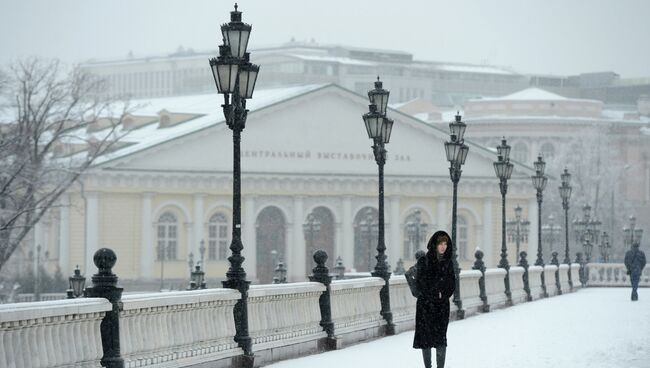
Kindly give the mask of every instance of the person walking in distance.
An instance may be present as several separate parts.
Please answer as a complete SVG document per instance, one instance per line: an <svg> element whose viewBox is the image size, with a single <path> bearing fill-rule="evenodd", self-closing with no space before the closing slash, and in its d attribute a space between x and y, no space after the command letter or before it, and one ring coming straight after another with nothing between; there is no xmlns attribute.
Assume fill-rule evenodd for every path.
<svg viewBox="0 0 650 368"><path fill-rule="evenodd" d="M431 368L432 360L431 349L435 347L437 368L444 368L446 355L447 339L446 335L449 321L450 309L449 298L453 295L455 288L455 276L452 261L452 244L449 235L443 231L437 231L429 240L427 247L428 252L417 261L415 278L418 294L416 305L416 321L413 348L422 350L423 359L425 368Z"/></svg>
<svg viewBox="0 0 650 368"><path fill-rule="evenodd" d="M631 301L638 301L638 295L637 290L642 272L646 264L646 258L644 252L639 249L640 245L637 241L637 243L633 243L631 249L626 252L625 258L624 262L627 269L627 273L630 277L632 288Z"/></svg>

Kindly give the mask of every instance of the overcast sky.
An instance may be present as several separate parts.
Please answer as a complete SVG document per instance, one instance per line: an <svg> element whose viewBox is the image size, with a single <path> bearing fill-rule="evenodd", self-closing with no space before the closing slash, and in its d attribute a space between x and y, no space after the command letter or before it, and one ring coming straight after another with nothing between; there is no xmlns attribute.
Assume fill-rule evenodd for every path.
<svg viewBox="0 0 650 368"><path fill-rule="evenodd" d="M562 75L598 71L615 71L623 77L650 77L650 0L374 0L241 0L239 4L245 22L253 24L251 47L277 45L292 39L353 46L401 50L413 53L416 59L494 64L513 67L518 72ZM75 62L91 59L121 59L132 51L135 57L171 53L181 46L199 51L215 49L220 41L218 25L228 20L234 1L210 0L1 0L0 5L0 63L5 64L19 57L34 55L59 58L67 62Z"/></svg>

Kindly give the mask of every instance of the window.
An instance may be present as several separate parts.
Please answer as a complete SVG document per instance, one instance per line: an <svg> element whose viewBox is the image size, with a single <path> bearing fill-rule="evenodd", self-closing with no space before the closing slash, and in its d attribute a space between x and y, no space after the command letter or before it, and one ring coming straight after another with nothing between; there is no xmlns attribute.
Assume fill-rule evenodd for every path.
<svg viewBox="0 0 650 368"><path fill-rule="evenodd" d="M176 216L170 212L165 212L160 217L158 221L158 237L157 260L177 260L177 241L178 237L177 232L177 227L178 221Z"/></svg>
<svg viewBox="0 0 650 368"><path fill-rule="evenodd" d="M468 246L468 223L465 217L459 215L457 218L457 241L456 248L457 246L458 255L461 260L468 260L467 248Z"/></svg>
<svg viewBox="0 0 650 368"><path fill-rule="evenodd" d="M228 222L226 216L222 213L215 213L210 219L208 223L208 260L222 260L227 258L228 242Z"/></svg>
<svg viewBox="0 0 650 368"><path fill-rule="evenodd" d="M526 144L522 142L519 142L514 145L512 155L513 155L513 159L517 161L522 163L526 163L528 160L528 148Z"/></svg>
<svg viewBox="0 0 650 368"><path fill-rule="evenodd" d="M554 146L550 143L544 143L541 147L540 151L543 158L546 162L548 162L554 158L555 150Z"/></svg>

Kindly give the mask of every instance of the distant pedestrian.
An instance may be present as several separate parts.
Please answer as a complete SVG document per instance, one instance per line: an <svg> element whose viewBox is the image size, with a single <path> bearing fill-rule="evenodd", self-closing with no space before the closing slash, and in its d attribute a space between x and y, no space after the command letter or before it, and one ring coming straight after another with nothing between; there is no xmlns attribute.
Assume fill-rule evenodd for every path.
<svg viewBox="0 0 650 368"><path fill-rule="evenodd" d="M627 273L630 277L632 288L631 301L638 301L638 295L637 290L641 275L644 268L646 264L646 258L644 252L639 249L640 244L638 243L633 244L631 249L626 252L625 259L624 263L627 269Z"/></svg>
<svg viewBox="0 0 650 368"><path fill-rule="evenodd" d="M416 307L416 321L413 348L421 349L425 368L431 368L431 349L435 347L437 368L443 368L445 364L447 340L446 334L449 321L450 307L449 298L453 295L455 288L455 276L452 261L452 243L448 234L443 231L438 231L430 239L427 245L428 252L417 261L415 279L418 292Z"/></svg>

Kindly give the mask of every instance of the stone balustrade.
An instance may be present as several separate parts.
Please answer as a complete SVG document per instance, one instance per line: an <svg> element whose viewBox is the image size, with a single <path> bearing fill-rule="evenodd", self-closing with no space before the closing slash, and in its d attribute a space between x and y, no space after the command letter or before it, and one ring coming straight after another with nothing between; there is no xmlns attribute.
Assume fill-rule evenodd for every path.
<svg viewBox="0 0 650 368"><path fill-rule="evenodd" d="M465 312L465 316L469 316L478 313L483 304L480 298L479 280L482 275L480 271L476 270L461 270L460 275L460 283L461 298L463 303L462 307ZM458 309L456 305L452 302L450 306L452 318L455 314ZM451 299L453 301L453 295Z"/></svg>
<svg viewBox="0 0 650 368"><path fill-rule="evenodd" d="M347 280L336 280L331 283L331 313L337 338L342 339L345 344L374 337L380 336L382 327L387 324L380 314L381 306L379 292L384 284L384 279L375 277Z"/></svg>
<svg viewBox="0 0 650 368"><path fill-rule="evenodd" d="M530 292L532 300L536 300L542 298L544 294L543 291L541 279L541 275L544 269L540 266L529 266L528 270L529 276L529 284Z"/></svg>
<svg viewBox="0 0 650 368"><path fill-rule="evenodd" d="M78 367L98 367L103 354L101 341L100 324L106 312L111 310L112 306L105 298L85 298L84 299L51 301L0 305L0 368Z"/></svg>
<svg viewBox="0 0 650 368"><path fill-rule="evenodd" d="M393 314L393 321L396 325L396 331L399 332L415 328L414 327L414 319L416 307L416 300L411 293L409 286L404 275L396 275L392 274L390 281L390 292L391 310Z"/></svg>
<svg viewBox="0 0 650 368"><path fill-rule="evenodd" d="M242 354L241 350L233 340L235 332L233 312L233 306L241 296L238 291L229 289L207 289L201 290L127 295L122 298L122 310L120 314L120 335L122 355L126 367L162 366L173 362L178 366L185 366L228 358Z"/></svg>
<svg viewBox="0 0 650 368"><path fill-rule="evenodd" d="M504 280L507 274L507 270L500 268L494 268L485 270L485 285L487 298L491 309L496 309L504 307L506 303L505 287Z"/></svg>
<svg viewBox="0 0 650 368"><path fill-rule="evenodd" d="M558 269L558 266L550 264L544 265L544 270L546 290L549 297L558 295L558 290L556 286L556 278L555 274Z"/></svg>
<svg viewBox="0 0 650 368"><path fill-rule="evenodd" d="M590 263L586 265L589 277L588 286L624 287L628 287L631 286L629 274L627 276L627 270L624 264L606 263ZM639 284L640 287L650 287L650 267L646 266L642 273Z"/></svg>
<svg viewBox="0 0 650 368"><path fill-rule="evenodd" d="M568 273L570 266L566 264L560 264L559 267L559 276L562 293L566 293L570 292L570 287L569 282Z"/></svg>
<svg viewBox="0 0 650 368"><path fill-rule="evenodd" d="M301 283L261 285L251 286L248 293L249 334L252 339L256 357L256 362L260 363L290 358L315 352L319 349L319 342L328 336L320 325L321 315L319 305L319 297L326 289L323 284L316 282L303 282ZM361 300L355 302L362 304Z"/></svg>
<svg viewBox="0 0 650 368"><path fill-rule="evenodd" d="M334 345L323 328L319 299L327 290L325 284L316 282L251 286L248 292L248 329L257 365L344 346L385 335L387 324L381 313L380 289L384 286L384 279L373 277L331 281L329 295ZM124 295L119 303L119 337L124 367L218 367L235 366L243 351L234 340L236 331L233 310L241 295L236 289L218 289ZM111 311L111 303L102 298L81 298L72 300L0 305L0 367L83 367L98 366L102 353L102 337L99 326L107 311ZM485 270L485 291L487 308L483 308L479 281L483 275L480 270L461 270L459 283L465 316L506 306L505 283L506 269L494 268ZM414 328L416 298L412 295L403 275L393 275L389 281L391 309L398 332ZM555 271L558 270L563 293L568 292L568 265L532 266L528 268L529 286L533 301L542 297L541 274L545 274L549 295L556 295ZM590 264L590 286L629 286L629 280L622 265ZM523 280L525 268L513 265L508 272L513 304L524 302L527 296ZM572 269L575 287L580 265L573 264ZM456 305L451 302L452 318L456 316ZM647 269L641 283L649 284Z"/></svg>
<svg viewBox="0 0 650 368"><path fill-rule="evenodd" d="M527 294L524 289L523 276L524 272L524 268L519 266L511 266L509 270L511 296L513 304L519 304L525 302L527 298Z"/></svg>

